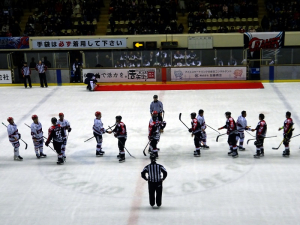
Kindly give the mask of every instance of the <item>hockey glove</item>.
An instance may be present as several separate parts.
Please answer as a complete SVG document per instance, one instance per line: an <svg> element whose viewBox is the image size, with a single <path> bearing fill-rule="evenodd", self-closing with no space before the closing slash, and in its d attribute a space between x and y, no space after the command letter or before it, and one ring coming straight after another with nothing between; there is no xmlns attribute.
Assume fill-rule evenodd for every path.
<svg viewBox="0 0 300 225"><path fill-rule="evenodd" d="M72 130L69 126L68 131L68 132L72 132L70 131Z"/></svg>
<svg viewBox="0 0 300 225"><path fill-rule="evenodd" d="M49 145L49 142L47 141L46 140L45 144L48 148Z"/></svg>
<svg viewBox="0 0 300 225"><path fill-rule="evenodd" d="M19 135L18 139L21 139L21 135L22 134L18 133L18 137Z"/></svg>
<svg viewBox="0 0 300 225"><path fill-rule="evenodd" d="M192 128L189 128L188 132L189 130L190 134L192 132Z"/></svg>

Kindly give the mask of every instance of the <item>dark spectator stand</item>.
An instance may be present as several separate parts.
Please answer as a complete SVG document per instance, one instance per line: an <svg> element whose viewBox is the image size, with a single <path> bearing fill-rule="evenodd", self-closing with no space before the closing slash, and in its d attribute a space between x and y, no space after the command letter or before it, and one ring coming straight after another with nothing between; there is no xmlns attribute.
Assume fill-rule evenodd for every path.
<svg viewBox="0 0 300 225"><path fill-rule="evenodd" d="M103 0L87 0L73 1L78 3L71 4L73 3L70 1L65 1L47 0L40 2L37 6L35 3L32 7L33 15L29 17L25 29L24 33L28 34L28 36L62 36L85 35L94 35L97 23L99 19L100 13L100 8L104 7Z"/></svg>

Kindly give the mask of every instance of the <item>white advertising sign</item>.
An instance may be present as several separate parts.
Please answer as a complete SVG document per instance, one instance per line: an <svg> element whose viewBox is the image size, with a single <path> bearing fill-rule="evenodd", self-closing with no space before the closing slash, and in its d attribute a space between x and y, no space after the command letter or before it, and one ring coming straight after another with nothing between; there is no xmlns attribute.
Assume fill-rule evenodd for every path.
<svg viewBox="0 0 300 225"><path fill-rule="evenodd" d="M98 82L151 82L155 82L156 80L156 69L154 68L124 68L120 69L116 68L117 69L83 69L83 81L85 80L86 76L86 74L91 73L95 74Z"/></svg>
<svg viewBox="0 0 300 225"><path fill-rule="evenodd" d="M69 38L71 39L41 39L43 40L33 39L31 42L32 47L34 50L41 49L84 49L82 48L90 49L111 48L126 48L127 44L127 39L125 38L101 38L87 39L79 38L75 39Z"/></svg>
<svg viewBox="0 0 300 225"><path fill-rule="evenodd" d="M171 81L193 81L214 80L246 80L246 67L200 67L194 68L188 67L186 68L171 68Z"/></svg>
<svg viewBox="0 0 300 225"><path fill-rule="evenodd" d="M9 70L0 70L0 84L8 84L12 83L11 71Z"/></svg>

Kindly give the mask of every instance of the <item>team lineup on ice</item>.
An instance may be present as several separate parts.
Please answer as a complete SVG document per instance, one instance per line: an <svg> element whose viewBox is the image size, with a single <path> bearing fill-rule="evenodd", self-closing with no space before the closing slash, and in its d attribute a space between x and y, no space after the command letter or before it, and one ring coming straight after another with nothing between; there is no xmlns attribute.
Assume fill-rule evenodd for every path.
<svg viewBox="0 0 300 225"><path fill-rule="evenodd" d="M225 112L226 124L217 130L227 129L229 150L228 155L234 158L238 158L238 150L245 151L244 145L245 131L254 138L247 141L247 145L250 140L255 140L256 152L253 158L259 158L264 156L264 139L278 136L266 136L267 130L267 125L264 114L260 113L258 117L259 121L256 127L252 129L247 124L246 117L247 113L244 109L236 122L229 111ZM31 130L31 134L36 155L38 159L46 157L43 151L44 138L46 140L45 144L48 148L52 139L54 150L50 147L54 151L58 154L58 159L57 164L63 164L66 160L65 150L68 136L72 129L68 120L64 120L64 113L58 113L59 121L55 116L51 120L52 125L48 131L48 137L43 136L42 124L39 121L38 117L35 113L31 118L33 122L30 126L26 124ZM119 153L117 157L120 163L125 162L125 150L134 158L125 147L127 136L126 126L122 120L122 116L116 116L115 124L105 129L101 119L102 115L100 111L96 111L93 128L93 137L86 140L85 142L95 138L97 143L96 148L96 156L101 157L106 153L102 149L102 135L106 133L110 134L113 133L118 140L118 145ZM159 149L157 145L160 139L160 136L166 126L166 121L163 120L164 114L163 103L158 100L158 95L154 95L153 100L150 105L150 113L151 117L148 128L148 143L143 152L146 157L145 150L149 144L149 151L155 158L159 158L158 153ZM210 149L206 142L206 130L207 126L219 134L216 139L217 143L220 136L225 135L205 123L204 114L204 110L200 108L198 115L194 112L190 113L191 121L191 127L188 127L181 119L181 112L179 115L179 119L192 135L195 147L194 157L201 157L200 149ZM19 154L20 141L24 142L27 149L27 143L23 141L16 125L12 117L7 117L8 125L2 124L7 127L8 138L14 149L14 160L21 161L24 160ZM277 130L283 130L283 139L278 148L272 148L277 150L282 143L285 147L282 156L289 157L290 153L289 145L290 139L299 136L297 135L293 136L293 120L291 117L291 112L287 111L285 115L284 125ZM255 136L247 131L257 132Z"/></svg>
<svg viewBox="0 0 300 225"><path fill-rule="evenodd" d="M45 89L32 88L24 90L17 87L1 88L2 103L3 107L0 113L4 125L0 132L2 148L0 155L0 163L2 178L6 173L10 178L5 179L1 187L5 199L10 202L1 213L7 213L13 209L17 199L12 198L14 190L6 189L5 183L12 186L23 183L24 201L28 202L29 209L41 212L43 203L36 201L31 192L31 184L40 187L35 191L60 209L64 209L63 202L77 200L78 204L69 204L64 216L71 219L73 224L82 224L86 219L91 222L95 219L87 219L88 211L77 205L83 205L91 211L97 206L103 211L113 210L117 206L120 214L110 217L117 224L153 224L153 220L159 223L159 219L144 207L152 204L142 178L146 179L145 166L154 160L162 164L161 173L168 172L167 178L163 183L163 198L156 202L157 206L164 205L157 215L166 216L160 223L187 224L211 224L212 211L220 213L220 220L212 224L225 224L231 222L227 212L240 218L232 224L240 224L250 219L246 211L264 221L256 224L265 224L266 219L273 224L296 224L298 220L297 201L299 197L292 194L286 184L292 183L297 186L297 167L300 156L297 129L300 121L298 114L300 108L295 97L300 94L296 83L284 83L282 84L264 84L265 88L256 90L200 90L176 91L85 92L81 87L49 87ZM286 223L277 216L283 208L268 208L275 203L271 200L274 195L280 196L283 190L285 198L277 197L290 213L290 220ZM61 193L62 199L49 199L42 190L48 190L48 185L55 194ZM62 223L64 219L58 218L49 210L49 218L45 224ZM3 224L17 224L26 213L21 210L15 218L15 223L5 219ZM44 217L37 215L36 220L42 223ZM254 200L258 191L261 199ZM198 205L205 208L199 210L193 206ZM275 166L278 176L272 175ZM45 205L45 209L52 209L49 205ZM233 194L239 197L227 198ZM167 177L163 174L161 182ZM98 205L102 200L104 205Z"/></svg>

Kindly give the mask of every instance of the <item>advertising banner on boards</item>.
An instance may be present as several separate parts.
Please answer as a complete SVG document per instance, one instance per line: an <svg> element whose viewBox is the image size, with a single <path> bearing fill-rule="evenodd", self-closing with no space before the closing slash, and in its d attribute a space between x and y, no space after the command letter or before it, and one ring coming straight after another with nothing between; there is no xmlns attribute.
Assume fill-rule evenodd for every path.
<svg viewBox="0 0 300 225"><path fill-rule="evenodd" d="M171 68L171 81L194 81L215 80L246 80L246 67L199 67L195 68L187 67L185 68Z"/></svg>
<svg viewBox="0 0 300 225"><path fill-rule="evenodd" d="M156 69L154 68L123 68L119 69L118 68L114 69L83 69L83 80L85 80L86 74L91 73L95 74L98 82L155 82L156 80Z"/></svg>

